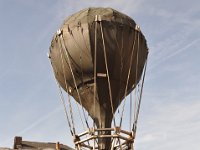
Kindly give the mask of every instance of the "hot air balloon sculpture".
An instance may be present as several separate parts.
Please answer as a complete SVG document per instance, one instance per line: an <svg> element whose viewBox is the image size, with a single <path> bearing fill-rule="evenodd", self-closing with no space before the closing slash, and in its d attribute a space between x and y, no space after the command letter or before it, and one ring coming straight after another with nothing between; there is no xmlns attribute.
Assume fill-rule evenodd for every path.
<svg viewBox="0 0 200 150"><path fill-rule="evenodd" d="M76 130L81 124L75 125L74 119L73 108L71 101L67 101L68 105L66 107L64 100L64 96L61 96L63 102L70 130L73 137L76 149L102 149L106 150L113 149L133 149L133 145L135 137L138 117L141 102L142 92L147 63L148 49L145 38L137 24L130 17L111 8L88 8L74 14L65 20L63 24L54 36L50 47L49 56L51 63L60 91L61 95L63 90L66 91L69 97L73 97L80 107L82 115L79 116L86 126L87 130L80 134L76 134ZM122 129L123 115L128 115L130 119L130 129L126 130ZM127 112L126 108L130 108L130 113L126 114ZM92 119L92 123L88 121L88 116ZM135 91L135 99L131 94ZM124 106L127 102L129 106Z"/></svg>

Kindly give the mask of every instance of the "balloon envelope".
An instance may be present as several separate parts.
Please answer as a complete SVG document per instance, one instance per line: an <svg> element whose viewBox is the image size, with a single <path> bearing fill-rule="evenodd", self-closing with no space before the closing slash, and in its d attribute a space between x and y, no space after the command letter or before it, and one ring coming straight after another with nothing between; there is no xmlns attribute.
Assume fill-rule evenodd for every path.
<svg viewBox="0 0 200 150"><path fill-rule="evenodd" d="M145 38L141 32L137 27L136 23L129 17L111 8L88 8L72 15L64 21L64 23L59 30L62 32L54 35L50 49L50 55L51 61L55 74L57 80L64 90L67 92L88 111L89 115L94 119L98 127L110 127L113 118L112 107L113 105L113 112L115 112L117 108L122 101L124 97L130 93L138 83L141 77L148 53L148 50ZM96 90L93 89L96 82ZM96 70L95 78L94 75L94 71ZM96 96L94 99L94 91Z"/></svg>

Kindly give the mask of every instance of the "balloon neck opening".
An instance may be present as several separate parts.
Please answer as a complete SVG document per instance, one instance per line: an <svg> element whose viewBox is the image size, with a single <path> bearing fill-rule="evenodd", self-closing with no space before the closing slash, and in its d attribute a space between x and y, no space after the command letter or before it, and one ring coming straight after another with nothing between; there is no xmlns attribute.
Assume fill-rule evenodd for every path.
<svg viewBox="0 0 200 150"><path fill-rule="evenodd" d="M108 113L104 113L102 111L100 116L102 116L97 119L95 119L95 123L97 127L97 129L102 129L102 131L99 131L98 134L99 137L106 135L111 135L111 131L110 130L106 131L104 130L107 129L111 128L112 122L113 115L112 117L112 115L108 115ZM99 138L98 141L98 149L101 150L109 150L111 146L111 137L106 137L108 138Z"/></svg>

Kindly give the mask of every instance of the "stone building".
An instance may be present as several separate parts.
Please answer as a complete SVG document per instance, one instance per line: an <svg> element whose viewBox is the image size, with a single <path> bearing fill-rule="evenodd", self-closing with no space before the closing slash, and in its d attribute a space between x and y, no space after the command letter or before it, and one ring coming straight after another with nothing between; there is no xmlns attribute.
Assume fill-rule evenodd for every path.
<svg viewBox="0 0 200 150"><path fill-rule="evenodd" d="M0 148L0 150L75 150L66 145L62 144L58 143L60 142L55 143L45 142L47 143L41 142L25 141L21 138L23 137L15 137L14 140L13 148Z"/></svg>

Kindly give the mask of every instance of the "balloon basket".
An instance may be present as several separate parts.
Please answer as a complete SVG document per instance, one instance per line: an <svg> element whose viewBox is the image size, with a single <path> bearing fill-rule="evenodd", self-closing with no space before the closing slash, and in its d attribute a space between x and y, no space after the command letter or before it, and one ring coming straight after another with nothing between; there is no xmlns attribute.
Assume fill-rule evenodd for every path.
<svg viewBox="0 0 200 150"><path fill-rule="evenodd" d="M131 150L133 149L134 137L134 132L123 130L119 127L116 127L112 128L90 128L86 131L74 137L74 141L76 149L77 150L100 150L98 149L105 150ZM101 141L107 141L105 140L109 139L110 143L106 144L101 144L100 140Z"/></svg>

